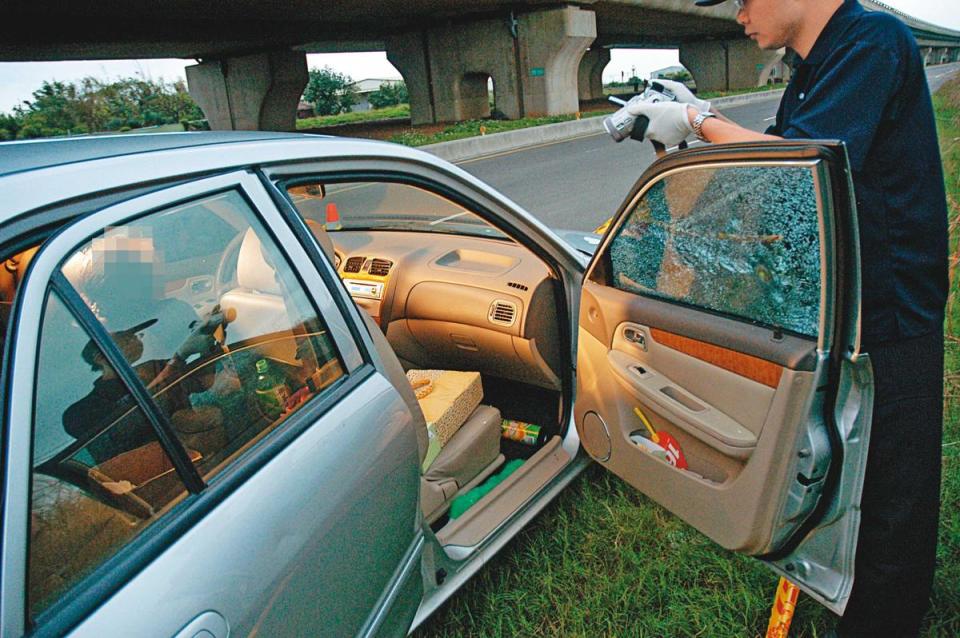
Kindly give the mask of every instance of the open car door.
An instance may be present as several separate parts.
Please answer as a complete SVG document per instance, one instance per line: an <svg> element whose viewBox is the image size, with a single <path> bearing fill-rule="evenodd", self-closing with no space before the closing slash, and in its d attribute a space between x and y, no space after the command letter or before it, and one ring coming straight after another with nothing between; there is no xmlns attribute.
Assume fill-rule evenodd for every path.
<svg viewBox="0 0 960 638"><path fill-rule="evenodd" d="M595 460L726 548L762 559L834 612L843 613L852 585L860 500L873 398L872 370L859 349L859 262L856 214L845 151L841 143L806 141L713 146L678 152L656 162L638 182L612 224L587 271L580 303L575 421L584 448Z"/></svg>

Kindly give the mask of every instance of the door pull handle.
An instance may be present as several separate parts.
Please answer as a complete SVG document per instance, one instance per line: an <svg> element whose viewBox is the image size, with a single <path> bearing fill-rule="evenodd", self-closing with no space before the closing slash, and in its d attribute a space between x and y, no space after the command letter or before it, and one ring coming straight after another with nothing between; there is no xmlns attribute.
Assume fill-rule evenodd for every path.
<svg viewBox="0 0 960 638"><path fill-rule="evenodd" d="M229 634L229 627L224 617L216 611L208 610L198 615L179 631L175 634L174 638L228 638Z"/></svg>
<svg viewBox="0 0 960 638"><path fill-rule="evenodd" d="M625 340L638 346L644 351L647 351L646 342L646 337L642 330L630 327L626 327L623 331L623 335Z"/></svg>

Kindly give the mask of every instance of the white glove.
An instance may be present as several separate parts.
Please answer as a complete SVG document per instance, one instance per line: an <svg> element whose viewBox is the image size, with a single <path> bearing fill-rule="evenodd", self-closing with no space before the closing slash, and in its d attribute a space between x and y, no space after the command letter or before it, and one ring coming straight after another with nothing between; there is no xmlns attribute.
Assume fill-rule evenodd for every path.
<svg viewBox="0 0 960 638"><path fill-rule="evenodd" d="M677 145L693 132L688 115L688 105L678 102L635 102L631 100L625 107L632 116L645 116L650 120L644 138L659 142L669 147Z"/></svg>
<svg viewBox="0 0 960 638"><path fill-rule="evenodd" d="M698 111L705 112L710 110L711 102L699 99L682 83L675 81L663 79L658 79L650 81L660 83L668 90L674 94L678 102L689 104L695 107Z"/></svg>

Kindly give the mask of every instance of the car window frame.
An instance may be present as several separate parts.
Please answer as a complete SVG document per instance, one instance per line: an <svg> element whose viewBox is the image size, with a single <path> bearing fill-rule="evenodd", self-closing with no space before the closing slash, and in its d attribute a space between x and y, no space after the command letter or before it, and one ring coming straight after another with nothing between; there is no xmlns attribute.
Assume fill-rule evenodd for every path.
<svg viewBox="0 0 960 638"><path fill-rule="evenodd" d="M4 406L4 423L28 423L28 427L8 427L4 463L6 467L3 504L0 588L0 633L7 635L56 635L72 627L147 564L281 450L374 373L365 343L355 339L356 325L341 309L335 293L285 215L258 177L248 171L236 170L150 192L85 215L54 234L33 260L14 303L4 367L7 399ZM234 189L241 195L289 265L304 294L327 325L345 372L342 376L204 484L202 491L190 495L72 586L31 623L26 597L29 553L29 521L33 444L33 413L41 333L48 295L63 263L78 247L108 226L148 216L181 204ZM114 346L106 333L90 333L101 348ZM97 588L83 587L96 580Z"/></svg>

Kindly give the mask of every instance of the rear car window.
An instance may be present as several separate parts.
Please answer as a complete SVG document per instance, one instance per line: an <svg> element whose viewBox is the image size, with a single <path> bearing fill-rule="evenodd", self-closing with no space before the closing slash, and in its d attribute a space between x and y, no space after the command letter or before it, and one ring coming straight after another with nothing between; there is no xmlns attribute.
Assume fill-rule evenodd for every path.
<svg viewBox="0 0 960 638"><path fill-rule="evenodd" d="M305 292L296 273L248 201L236 190L206 196L105 229L65 257L60 271L78 296L65 301L55 292L49 293L41 333L34 413L28 589L28 610L32 618L44 611L188 495L187 486L213 479L315 398L326 394L346 372L325 322ZM107 343L151 400L150 410L160 414L158 425L151 423L98 344ZM195 469L190 477L180 476L171 458L183 459L180 468ZM83 327L96 321L104 330L96 338ZM162 440L179 442L171 450Z"/></svg>

